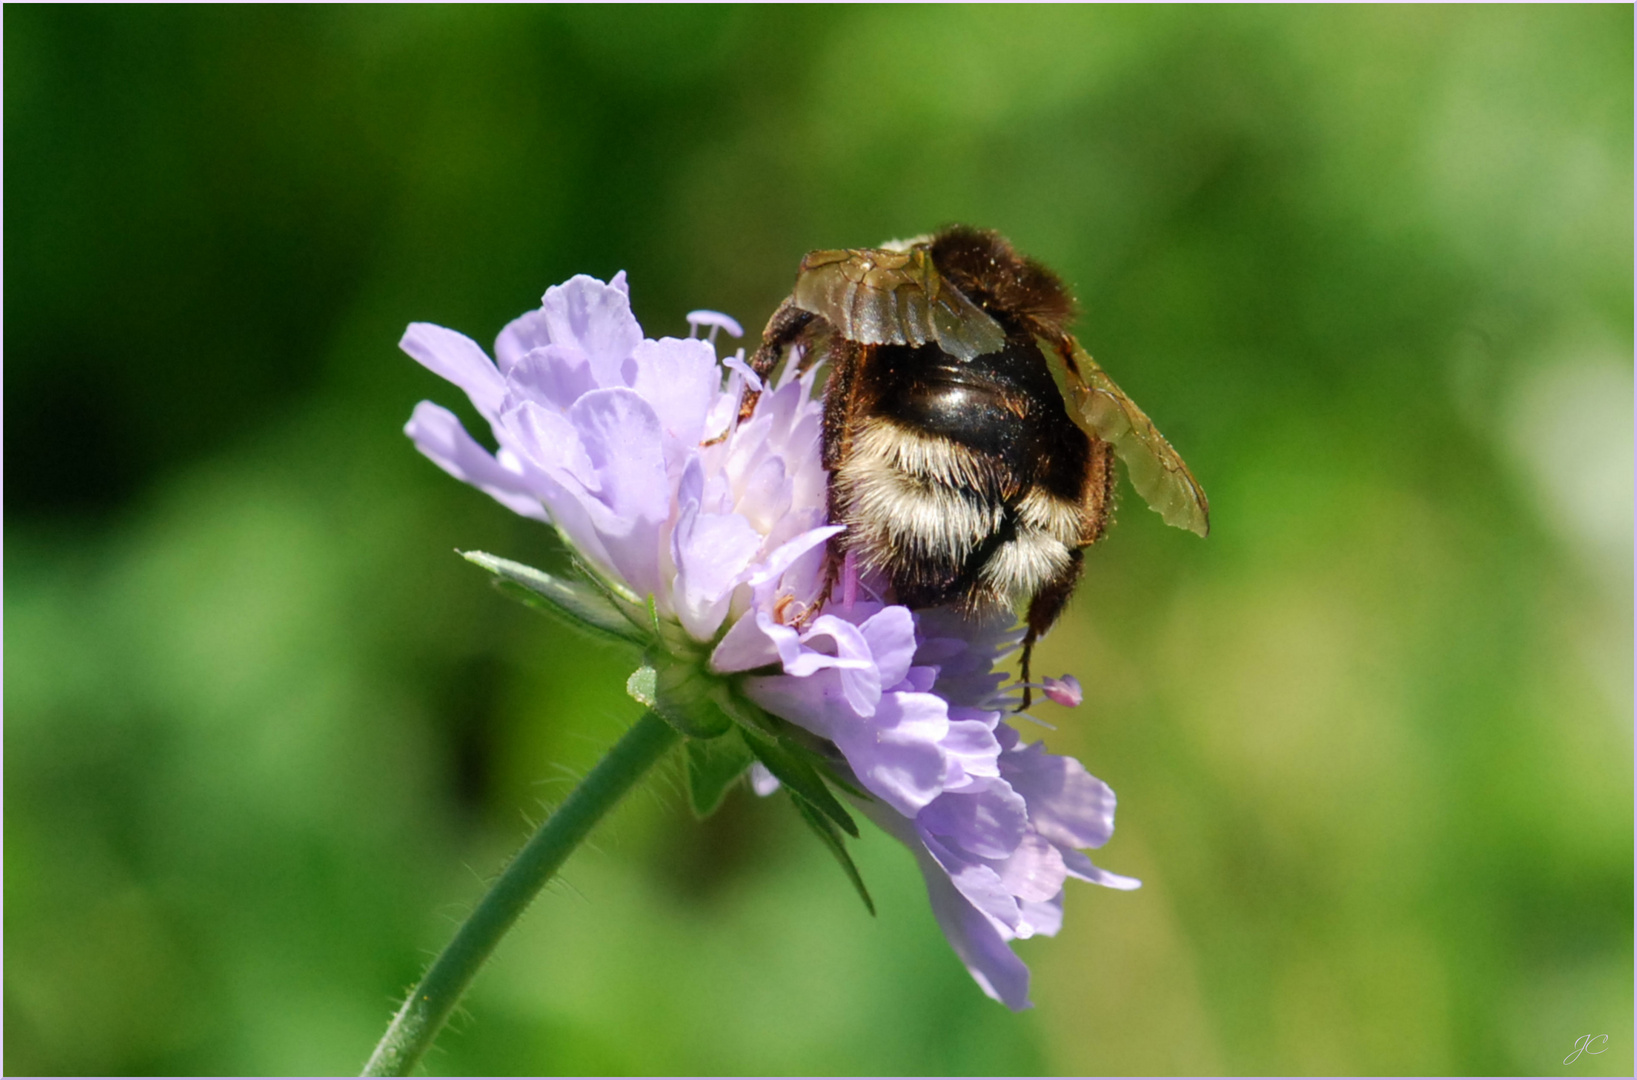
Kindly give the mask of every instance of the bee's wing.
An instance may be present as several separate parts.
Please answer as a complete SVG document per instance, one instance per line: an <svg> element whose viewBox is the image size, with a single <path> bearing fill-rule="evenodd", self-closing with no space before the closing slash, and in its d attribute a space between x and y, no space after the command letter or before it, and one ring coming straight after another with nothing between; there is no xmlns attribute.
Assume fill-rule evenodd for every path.
<svg viewBox="0 0 1637 1080"><path fill-rule="evenodd" d="M1064 339L1068 347L1056 350L1065 363L1049 365L1059 381L1072 418L1087 432L1111 444L1125 465L1134 489L1167 523L1205 536L1209 529L1207 497L1179 455L1144 413L1072 338Z"/></svg>
<svg viewBox="0 0 1637 1080"><path fill-rule="evenodd" d="M866 345L897 344L919 346L935 341L944 351L964 362L1005 347L1005 333L994 319L939 276L925 249L913 248L907 251L856 249L814 251L804 258L793 295L796 306L825 318L844 338Z"/></svg>

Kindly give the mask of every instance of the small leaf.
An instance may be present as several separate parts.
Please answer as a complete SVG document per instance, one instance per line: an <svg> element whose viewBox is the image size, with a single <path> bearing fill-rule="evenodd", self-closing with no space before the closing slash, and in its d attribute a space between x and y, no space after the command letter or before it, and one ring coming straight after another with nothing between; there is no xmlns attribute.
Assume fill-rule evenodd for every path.
<svg viewBox="0 0 1637 1080"><path fill-rule="evenodd" d="M791 799L801 817L832 853L855 888L870 914L874 917L876 909L860 874L831 821L796 793L792 792Z"/></svg>
<svg viewBox="0 0 1637 1080"><path fill-rule="evenodd" d="M687 768L690 803L695 815L702 818L714 812L720 804L729 788L741 777L753 760L753 756L741 738L730 737L708 740L691 740L686 741Z"/></svg>
<svg viewBox="0 0 1637 1080"><path fill-rule="evenodd" d="M745 741L756 758L790 790L855 838L859 836L858 826L828 788L817 769L806 758L803 751L782 740L771 739L741 727Z"/></svg>
<svg viewBox="0 0 1637 1080"><path fill-rule="evenodd" d="M578 627L623 641L638 644L646 644L647 636L601 591L590 586L565 580L526 565L482 552L461 552L466 560L494 574L502 591L529 605L556 615Z"/></svg>

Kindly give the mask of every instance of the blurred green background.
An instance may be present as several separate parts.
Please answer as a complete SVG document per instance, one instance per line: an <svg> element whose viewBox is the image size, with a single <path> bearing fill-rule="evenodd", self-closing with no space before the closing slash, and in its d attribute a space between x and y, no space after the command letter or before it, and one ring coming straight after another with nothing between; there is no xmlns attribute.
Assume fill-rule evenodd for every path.
<svg viewBox="0 0 1637 1080"><path fill-rule="evenodd" d="M638 713L621 688L634 659L581 639L496 595L454 547L561 566L551 539L421 459L399 430L417 399L460 396L395 350L406 322L433 320L484 341L571 273L629 271L637 314L651 335L685 333L684 311L712 306L759 329L809 248L869 244L959 221L997 228L1067 277L1084 302L1079 336L1173 439L1213 499L1209 541L1165 528L1132 494L1039 667L1078 673L1089 693L1079 712L1043 707L1054 749L1076 754L1120 793L1119 831L1099 862L1147 882L1133 895L1071 885L1062 936L1023 943L1039 1007L1016 1017L980 995L938 934L909 855L877 835L857 846L882 914L873 921L784 804L740 793L703 825L664 775L623 808L507 941L426 1066L445 1073L1627 1073L1633 1068L1632 506L1632 8L1491 9L17 8L5 10L5 1071L10 1073L344 1073L360 1066L402 992L535 820ZM1610 1036L1604 1055L1563 1063L1585 1034Z"/></svg>

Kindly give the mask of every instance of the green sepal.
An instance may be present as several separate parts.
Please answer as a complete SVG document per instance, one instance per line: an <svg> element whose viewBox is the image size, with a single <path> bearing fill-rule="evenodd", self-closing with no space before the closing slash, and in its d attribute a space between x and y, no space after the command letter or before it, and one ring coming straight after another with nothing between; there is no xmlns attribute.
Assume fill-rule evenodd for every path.
<svg viewBox="0 0 1637 1080"><path fill-rule="evenodd" d="M843 841L831 820L823 815L797 793L790 791L791 800L800 815L836 859L872 916L876 914L875 906L861 875L846 849Z"/></svg>
<svg viewBox="0 0 1637 1080"><path fill-rule="evenodd" d="M571 563L589 583L607 598L615 606L622 609L631 606L640 606L642 600L624 586L609 579L586 561L575 555L576 543L559 529L559 536L570 555Z"/></svg>
<svg viewBox="0 0 1637 1080"><path fill-rule="evenodd" d="M654 711L679 732L691 739L709 740L724 735L734 727L733 722L716 702L719 681L691 663L672 660L661 655L658 668L652 663L643 665L628 678L626 690L631 697Z"/></svg>
<svg viewBox="0 0 1637 1080"><path fill-rule="evenodd" d="M726 737L709 740L687 740L685 744L690 807L698 818L707 817L718 808L730 787L743 775L755 758L741 738L730 734Z"/></svg>
<svg viewBox="0 0 1637 1080"><path fill-rule="evenodd" d="M529 566L486 553L460 552L463 558L495 575L497 589L527 605L554 615L581 629L633 644L645 644L649 639L602 591L584 584L568 581Z"/></svg>
<svg viewBox="0 0 1637 1080"><path fill-rule="evenodd" d="M775 737L779 734L783 722L767 713L757 705L733 690L725 680L719 684L714 699L723 710L743 728L753 732L760 731Z"/></svg>
<svg viewBox="0 0 1637 1080"><path fill-rule="evenodd" d="M827 787L820 773L806 758L803 752L786 741L742 728L744 740L753 754L783 785L809 805L855 838L860 835L856 823Z"/></svg>
<svg viewBox="0 0 1637 1080"><path fill-rule="evenodd" d="M690 637L677 621L661 617L655 596L649 593L643 605L648 626L663 649L672 655L681 658L700 655L701 644Z"/></svg>

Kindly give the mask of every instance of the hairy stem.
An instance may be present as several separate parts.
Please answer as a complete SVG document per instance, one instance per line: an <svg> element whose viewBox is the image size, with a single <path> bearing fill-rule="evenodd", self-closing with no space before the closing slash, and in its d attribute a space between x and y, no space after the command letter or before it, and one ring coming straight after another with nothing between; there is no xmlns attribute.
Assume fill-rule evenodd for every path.
<svg viewBox="0 0 1637 1080"><path fill-rule="evenodd" d="M394 1017L364 1069L364 1076L407 1076L433 1042L446 1019L494 948L545 884L591 830L680 737L676 730L650 711L627 732L542 825L500 875Z"/></svg>

